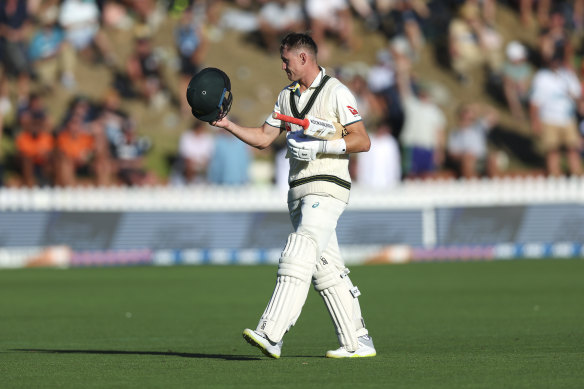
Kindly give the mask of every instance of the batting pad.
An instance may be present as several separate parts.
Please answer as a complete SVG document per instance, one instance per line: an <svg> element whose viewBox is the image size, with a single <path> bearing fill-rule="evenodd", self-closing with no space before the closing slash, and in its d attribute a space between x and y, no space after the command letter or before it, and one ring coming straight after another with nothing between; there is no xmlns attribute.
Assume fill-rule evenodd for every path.
<svg viewBox="0 0 584 389"><path fill-rule="evenodd" d="M258 324L257 331L265 333L272 342L279 342L290 327L294 325L300 314L308 293L311 278L315 268L317 253L317 247L313 239L301 234L291 233L288 238L287 244L280 259L277 275L276 285L272 296Z"/></svg>
<svg viewBox="0 0 584 389"><path fill-rule="evenodd" d="M314 287L321 295L326 305L336 330L340 345L350 351L354 351L358 349L358 337L367 334L362 317L359 303L357 298L360 294L359 289L353 285L348 276L349 270L345 268L341 271L327 261L322 257L316 266L316 271L313 277L313 283Z"/></svg>

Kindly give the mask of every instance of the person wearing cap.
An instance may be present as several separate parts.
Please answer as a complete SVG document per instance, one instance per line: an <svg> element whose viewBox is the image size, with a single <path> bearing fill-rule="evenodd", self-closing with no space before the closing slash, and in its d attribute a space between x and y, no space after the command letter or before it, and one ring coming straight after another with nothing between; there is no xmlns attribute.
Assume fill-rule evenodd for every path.
<svg viewBox="0 0 584 389"><path fill-rule="evenodd" d="M514 117L519 120L524 120L526 116L524 108L528 105L530 83L533 72L532 68L527 61L527 51L524 45L517 41L510 41L506 47L506 60L504 64L502 74L504 95L509 109Z"/></svg>

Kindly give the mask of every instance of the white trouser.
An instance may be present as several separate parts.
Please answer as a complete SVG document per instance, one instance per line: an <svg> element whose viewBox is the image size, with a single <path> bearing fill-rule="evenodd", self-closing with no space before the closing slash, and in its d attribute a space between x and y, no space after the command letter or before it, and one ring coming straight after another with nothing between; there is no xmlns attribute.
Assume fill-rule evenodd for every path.
<svg viewBox="0 0 584 389"><path fill-rule="evenodd" d="M341 257L336 234L337 221L347 204L329 195L309 195L288 204L292 223L295 231L291 236L281 258L278 273L278 279L275 291L256 329L266 334L270 340L278 342L289 328L295 324L305 300L311 278L315 288L322 296L335 326L340 344L350 350L357 349L357 337L366 334L357 297L359 293L347 276L348 272ZM290 271L291 265L299 271Z"/></svg>

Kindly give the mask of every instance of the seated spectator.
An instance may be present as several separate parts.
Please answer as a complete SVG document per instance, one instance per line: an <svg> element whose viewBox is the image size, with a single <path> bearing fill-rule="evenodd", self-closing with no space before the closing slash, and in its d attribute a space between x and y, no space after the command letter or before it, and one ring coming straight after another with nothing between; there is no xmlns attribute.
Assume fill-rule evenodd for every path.
<svg viewBox="0 0 584 389"><path fill-rule="evenodd" d="M308 17L313 38L319 49L319 59L323 62L327 62L331 54L331 50L325 39L328 33L333 34L345 48L353 49L355 45L355 40L352 13L348 3L343 0L307 0L305 3L306 12Z"/></svg>
<svg viewBox="0 0 584 389"><path fill-rule="evenodd" d="M404 111L404 124L399 138L403 148L403 167L404 175L409 178L422 178L434 174L442 165L444 161L445 143L445 129L446 119L441 109L433 102L427 86L419 83L416 95L412 88L412 81L410 73L410 65L408 60L404 58L398 62L396 67L398 84L402 106Z"/></svg>
<svg viewBox="0 0 584 389"><path fill-rule="evenodd" d="M27 28L30 22L27 7L27 1L17 0L5 0L0 5L0 60L4 68L6 75L17 79L17 91L19 103L25 102L29 95L30 79L32 73L32 69L30 61L28 57L28 45Z"/></svg>
<svg viewBox="0 0 584 389"><path fill-rule="evenodd" d="M401 179L401 172L400 153L398 144L396 140L391 134L391 129L385 122L373 128L375 129L370 133L371 145L370 150L366 153L362 153L358 154L357 161L356 176L358 184L369 188L384 189L392 188L398 185Z"/></svg>
<svg viewBox="0 0 584 389"><path fill-rule="evenodd" d="M121 102L120 95L113 89L107 91L102 101L99 113L96 120L101 128L107 140L108 147L117 142L118 139L122 137L123 128L127 120L129 120L129 114L124 111L120 108Z"/></svg>
<svg viewBox="0 0 584 389"><path fill-rule="evenodd" d="M536 19L540 26L544 26L548 24L549 12L551 5L552 0L519 0L520 15L521 21L524 26L529 27L533 22L533 12L534 4L537 4L536 15Z"/></svg>
<svg viewBox="0 0 584 389"><path fill-rule="evenodd" d="M259 30L261 34L263 42L269 53L277 53L279 49L278 43L281 39L281 36L288 32L297 30L302 28L304 24L304 19L300 2L293 0L276 0L272 1L266 1L259 10L258 16Z"/></svg>
<svg viewBox="0 0 584 389"><path fill-rule="evenodd" d="M506 50L507 61L504 64L502 73L503 89L507 104L513 116L519 120L525 120L526 118L524 107L527 106L529 98L529 89L533 71L527 60L527 50L522 44L516 41L512 41L507 45Z"/></svg>
<svg viewBox="0 0 584 389"><path fill-rule="evenodd" d="M576 125L575 108L576 101L581 98L581 88L578 78L572 70L563 66L563 55L559 53L547 62L547 66L537 71L532 82L532 93L530 99L530 116L532 129L536 135L541 137L541 143L546 157L547 173L553 176L558 176L562 174L561 163L561 150L566 150L569 170L574 175L580 175L582 171L580 154L581 142Z"/></svg>
<svg viewBox="0 0 584 389"><path fill-rule="evenodd" d="M208 169L208 181L213 184L220 185L243 185L249 183L249 172L252 156L249 146L240 141L236 138L220 130L215 138L215 145Z"/></svg>
<svg viewBox="0 0 584 389"><path fill-rule="evenodd" d="M79 185L79 177L90 177L92 168L92 160L95 150L95 139L85 127L82 118L78 116L73 116L66 121L64 126L58 134L56 141L56 181L57 185L66 187Z"/></svg>
<svg viewBox="0 0 584 389"><path fill-rule="evenodd" d="M29 98L28 106L22 109L18 119L20 130L15 139L16 148L20 165L20 171L24 184L29 187L38 186L44 186L52 184L53 166L53 156L54 140L51 130L52 124L41 99L38 95L33 94Z"/></svg>
<svg viewBox="0 0 584 389"><path fill-rule="evenodd" d="M171 183L176 186L190 185L200 183L205 183L207 180L207 171L210 160L214 151L214 136L209 132L207 123L196 120L190 128L190 129L181 134L179 141L178 152L178 157L173 167L173 176Z"/></svg>
<svg viewBox="0 0 584 389"><path fill-rule="evenodd" d="M193 14L191 7L184 11L179 20L179 24L175 29L175 43L178 53L180 61L180 90L185 91L193 75L199 72L205 56L207 48L207 40L202 31L202 26L198 25ZM181 104L182 112L187 116L191 116L191 109L186 99L181 99Z"/></svg>
<svg viewBox="0 0 584 389"><path fill-rule="evenodd" d="M452 20L449 26L449 48L451 65L459 81L464 83L470 81L472 72L478 69L487 64L491 72L498 73L502 64L501 51L501 38L497 31L491 26L488 26L481 18L479 7L473 1L467 0L459 11L459 17Z"/></svg>
<svg viewBox="0 0 584 389"><path fill-rule="evenodd" d="M360 70L356 67L347 66L340 76L352 92L356 99L359 110L364 120L365 125L376 123L383 118L384 112L384 106L376 96L369 90L366 78L368 73L364 70Z"/></svg>
<svg viewBox="0 0 584 389"><path fill-rule="evenodd" d="M33 62L39 83L46 89L52 89L56 80L60 79L63 86L70 89L75 88L75 77L74 72L76 60L76 56L69 43L64 41L64 34L62 30L56 23L56 15L51 14L48 9L46 14L40 15L41 26L36 31L31 39L29 49L30 57Z"/></svg>
<svg viewBox="0 0 584 389"><path fill-rule="evenodd" d="M377 52L377 63L370 69L367 79L367 84L369 89L373 94L384 112L386 112L384 120L388 122L394 136L399 137L403 124L404 116L396 81L394 56L388 49L382 49ZM400 57L397 52L395 56Z"/></svg>
<svg viewBox="0 0 584 389"><path fill-rule="evenodd" d="M70 186L77 184L76 176L83 176L84 180L91 179L97 186L105 186L110 184L111 178L111 159L109 153L105 127L94 104L84 96L76 96L71 102L65 113L57 139L57 147L60 138L65 149L57 151L57 169L58 185ZM67 133L61 137L61 132Z"/></svg>
<svg viewBox="0 0 584 389"><path fill-rule="evenodd" d="M144 99L147 103L156 108L162 108L166 103L166 98L163 91L162 69L160 60L154 52L152 47L151 38L147 36L140 36L135 40L133 52L128 59L126 65L126 70L131 81L139 96Z"/></svg>
<svg viewBox="0 0 584 389"><path fill-rule="evenodd" d="M60 8L58 20L65 33L65 40L73 47L75 51L82 54L94 56L94 62L104 61L107 65L114 65L116 61L112 51L107 37L100 27L100 11L95 0L63 0Z"/></svg>
<svg viewBox="0 0 584 389"><path fill-rule="evenodd" d="M539 39L539 50L541 55L541 59L544 64L550 61L555 56L561 56L563 60L562 66L567 67L572 67L573 55L572 37L566 28L566 22L564 17L559 10L556 10L550 14L548 26L542 29Z"/></svg>
<svg viewBox="0 0 584 389"><path fill-rule="evenodd" d="M158 181L153 173L146 169L144 161L144 157L151 147L151 143L149 139L143 136L138 136L136 130L135 123L131 120L126 120L124 124L121 137L112 145L113 149L112 153L114 160L115 170L119 181L124 184L130 186L136 186L153 185Z"/></svg>
<svg viewBox="0 0 584 389"><path fill-rule="evenodd" d="M415 60L419 57L423 48L425 39L422 32L421 25L423 20L429 18L429 10L427 6L424 2L407 0L399 0L394 7L393 15L396 35L405 37L407 39L408 45L412 53L412 59Z"/></svg>
<svg viewBox="0 0 584 389"><path fill-rule="evenodd" d="M448 137L447 150L448 156L454 164L459 176L469 179L485 174L491 177L496 175L496 169L495 158L489 149L487 136L492 127L498 122L498 114L492 107L473 104L465 104L458 110L456 127L452 129Z"/></svg>

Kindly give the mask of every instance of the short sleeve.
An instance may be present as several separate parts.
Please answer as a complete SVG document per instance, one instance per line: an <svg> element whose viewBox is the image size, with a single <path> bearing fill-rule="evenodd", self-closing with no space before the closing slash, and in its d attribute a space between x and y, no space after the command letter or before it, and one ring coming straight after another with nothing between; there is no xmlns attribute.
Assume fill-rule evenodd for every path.
<svg viewBox="0 0 584 389"><path fill-rule="evenodd" d="M362 118L358 110L356 99L347 87L341 84L335 89L333 100L335 105L334 110L338 118L339 123L345 126L349 125L362 120Z"/></svg>
<svg viewBox="0 0 584 389"><path fill-rule="evenodd" d="M280 113L281 113L281 103L284 93L288 90L287 88L282 91L281 91L275 104L272 113L269 114L265 121L268 125L278 128L282 128L283 124L281 120L275 119L271 116L273 112Z"/></svg>

